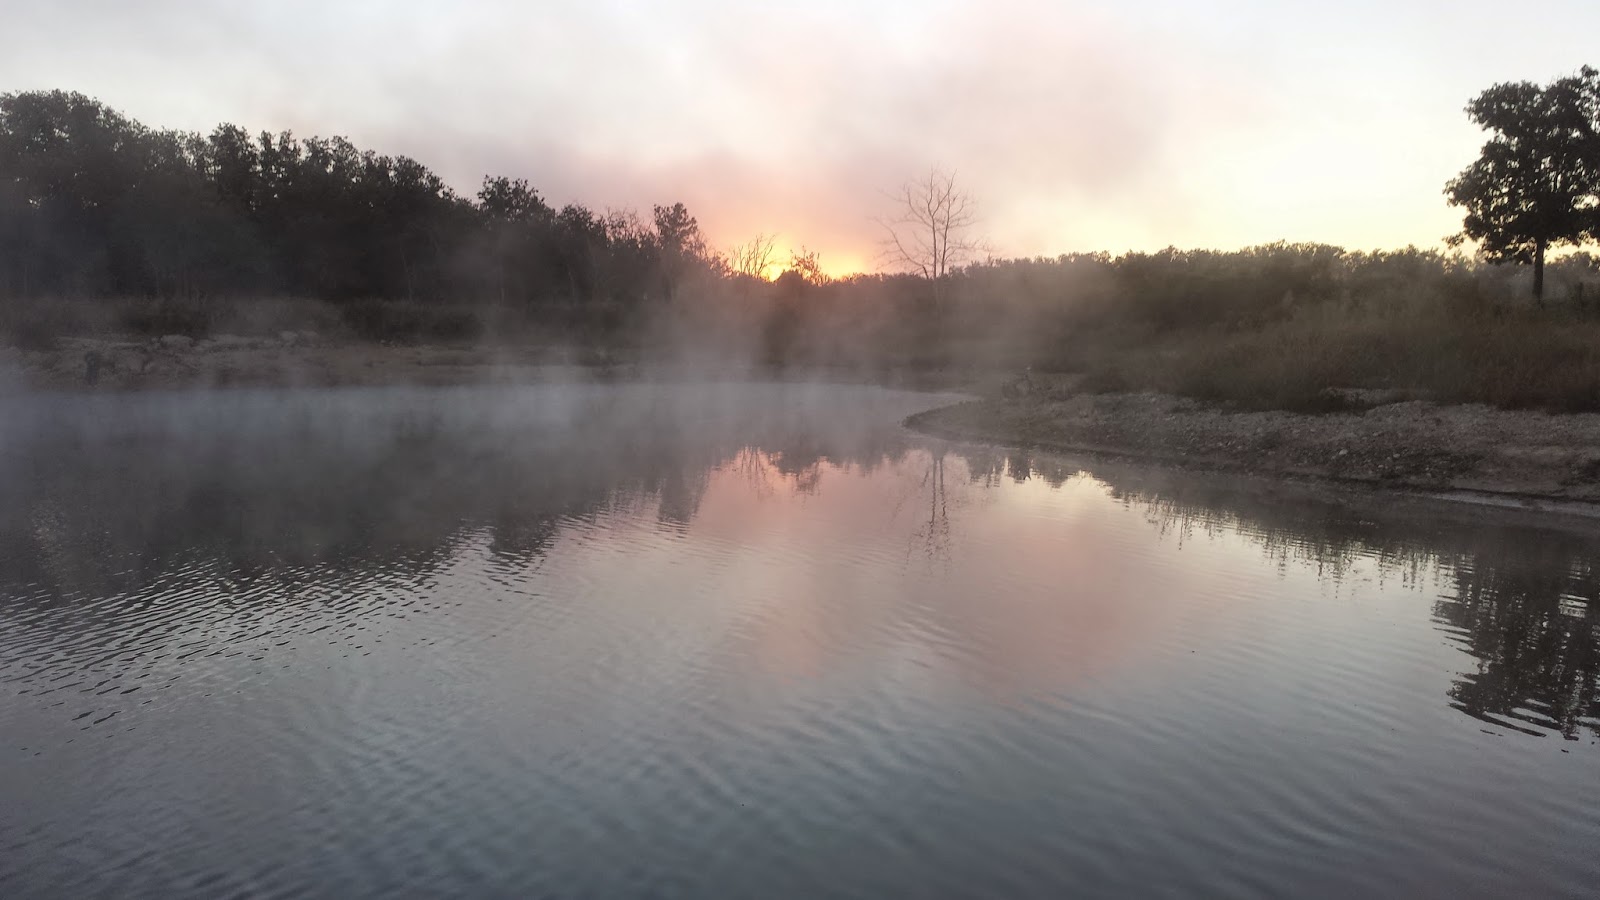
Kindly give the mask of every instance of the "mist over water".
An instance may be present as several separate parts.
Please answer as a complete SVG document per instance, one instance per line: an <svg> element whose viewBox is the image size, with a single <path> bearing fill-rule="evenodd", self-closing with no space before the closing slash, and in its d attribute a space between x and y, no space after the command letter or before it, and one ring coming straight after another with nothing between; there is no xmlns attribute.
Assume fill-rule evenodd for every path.
<svg viewBox="0 0 1600 900"><path fill-rule="evenodd" d="M517 387L10 397L0 423L0 896L907 896L1217 895L1240 896L1576 896L1600 885L1600 544L1585 526L1507 521L1373 495L1349 495L927 441L898 428L904 415L945 402L940 396L836 384L571 384Z"/></svg>

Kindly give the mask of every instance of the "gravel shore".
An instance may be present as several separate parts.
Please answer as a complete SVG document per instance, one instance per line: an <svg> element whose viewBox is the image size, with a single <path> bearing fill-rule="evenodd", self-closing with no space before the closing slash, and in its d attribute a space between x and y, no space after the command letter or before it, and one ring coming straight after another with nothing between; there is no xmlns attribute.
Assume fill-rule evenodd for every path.
<svg viewBox="0 0 1600 900"><path fill-rule="evenodd" d="M1051 450L1131 457L1218 471L1337 480L1490 501L1542 498L1587 504L1600 503L1600 414L1551 415L1539 412L1501 410L1479 405L1444 405L1415 401L1381 403L1359 411L1314 415L1279 412L1237 412L1209 407L1186 399L1154 394L1070 394L1008 400L982 399L922 413L907 419L907 427L937 436Z"/></svg>

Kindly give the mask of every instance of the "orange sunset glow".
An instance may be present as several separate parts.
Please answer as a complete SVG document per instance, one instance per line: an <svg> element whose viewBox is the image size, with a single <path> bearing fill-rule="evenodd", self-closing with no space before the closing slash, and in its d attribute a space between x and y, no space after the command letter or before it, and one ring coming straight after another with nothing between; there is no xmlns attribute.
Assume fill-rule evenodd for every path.
<svg viewBox="0 0 1600 900"><path fill-rule="evenodd" d="M1359 248L1435 245L1460 222L1439 196L1443 177L1469 161L1482 138L1459 109L1483 84L1522 74L1567 71L1582 63L1600 23L1600 7L1568 0L1543 8L1561 29L1504 29L1486 3L1393 5L1364 1L1338 10L1243 0L1204 7L1153 0L1111 5L1012 0L1002 2L738 4L707 0L660 4L596 3L550 9L496 0L459 3L212 5L218 14L200 18L189 4L35 3L7 12L12 45L0 59L0 80L15 87L64 86L93 95L141 120L206 131L218 120L301 134L348 134L355 142L422 159L465 193L487 172L525 178L551 202L640 209L684 202L719 249L761 232L781 235L780 260L801 244L817 252L828 275L878 270L883 191L937 163L955 171L977 202L985 245L997 257L1192 246L1230 248L1278 240L1324 242ZM167 36L141 45L121 40L133 25ZM62 31L71 17L71 43L31 39Z"/></svg>
<svg viewBox="0 0 1600 900"><path fill-rule="evenodd" d="M0 716L0 897L1122 898L1127 897L1588 897L1600 883L1600 21L1598 0L1547 0L1531 12L1501 0L580 0L0 0Z"/></svg>

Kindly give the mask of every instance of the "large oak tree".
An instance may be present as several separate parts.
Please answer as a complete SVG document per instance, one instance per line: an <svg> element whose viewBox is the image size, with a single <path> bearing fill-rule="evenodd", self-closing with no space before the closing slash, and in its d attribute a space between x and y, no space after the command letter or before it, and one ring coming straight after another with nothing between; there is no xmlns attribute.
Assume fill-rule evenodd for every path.
<svg viewBox="0 0 1600 900"><path fill-rule="evenodd" d="M1479 241L1484 254L1493 261L1534 264L1534 296L1542 301L1545 257L1551 247L1580 244L1600 234L1600 71L1585 66L1579 73L1542 86L1529 82L1501 83L1487 89L1465 108L1471 120L1492 133L1478 160L1448 183L1445 191L1452 205L1466 208L1462 235Z"/></svg>

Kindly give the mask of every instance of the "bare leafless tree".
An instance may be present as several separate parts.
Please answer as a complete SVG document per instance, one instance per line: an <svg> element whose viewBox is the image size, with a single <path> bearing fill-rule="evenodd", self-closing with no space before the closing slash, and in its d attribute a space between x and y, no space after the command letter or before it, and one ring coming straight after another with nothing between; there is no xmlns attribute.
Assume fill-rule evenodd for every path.
<svg viewBox="0 0 1600 900"><path fill-rule="evenodd" d="M934 166L925 176L909 180L887 196L897 205L894 215L876 220L885 232L881 257L885 265L920 275L931 283L936 308L941 303L943 282L951 269L971 260L980 245L971 232L977 220L976 204L971 196L957 188L955 172Z"/></svg>
<svg viewBox="0 0 1600 900"><path fill-rule="evenodd" d="M776 234L757 233L749 242L735 246L728 251L726 257L728 268L732 272L760 279L765 279L769 270L778 264L774 258Z"/></svg>

